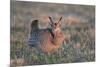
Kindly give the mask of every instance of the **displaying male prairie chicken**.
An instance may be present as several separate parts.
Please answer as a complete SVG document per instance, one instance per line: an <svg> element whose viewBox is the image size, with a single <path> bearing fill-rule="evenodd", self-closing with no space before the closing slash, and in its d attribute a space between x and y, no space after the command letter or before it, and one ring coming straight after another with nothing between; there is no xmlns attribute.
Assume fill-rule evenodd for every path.
<svg viewBox="0 0 100 67"><path fill-rule="evenodd" d="M62 43L63 43L65 38L61 30L61 21L62 17L60 17L60 18L57 22L53 22L51 18L52 17L47 17L51 20L50 21L49 23L51 27L50 28L40 29L38 26L38 20L33 20L31 24L31 29L30 36L28 41L28 45L31 47L36 47L37 49L41 49L43 52L48 53L52 52L56 50L61 47Z"/></svg>

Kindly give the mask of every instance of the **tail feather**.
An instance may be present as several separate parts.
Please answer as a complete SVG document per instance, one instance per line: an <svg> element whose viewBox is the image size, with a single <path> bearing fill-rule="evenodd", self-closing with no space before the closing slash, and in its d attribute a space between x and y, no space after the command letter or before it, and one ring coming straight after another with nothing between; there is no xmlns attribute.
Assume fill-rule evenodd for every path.
<svg viewBox="0 0 100 67"><path fill-rule="evenodd" d="M38 20L33 20L30 27L31 27L30 36L29 40L28 41L28 45L31 46L38 46L36 45L40 43L38 41L40 40L37 40L37 36L34 36L37 34L33 32L35 32L39 29L38 24Z"/></svg>
<svg viewBox="0 0 100 67"><path fill-rule="evenodd" d="M33 20L31 24L31 29L30 34L33 34L31 33L39 29L38 24L38 20Z"/></svg>
<svg viewBox="0 0 100 67"><path fill-rule="evenodd" d="M38 29L38 20L33 20L31 24L31 29L34 30Z"/></svg>

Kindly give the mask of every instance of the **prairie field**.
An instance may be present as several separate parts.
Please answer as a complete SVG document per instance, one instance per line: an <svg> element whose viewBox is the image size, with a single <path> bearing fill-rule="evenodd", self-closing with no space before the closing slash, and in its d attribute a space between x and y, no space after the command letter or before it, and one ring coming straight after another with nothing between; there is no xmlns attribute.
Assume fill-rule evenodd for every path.
<svg viewBox="0 0 100 67"><path fill-rule="evenodd" d="M48 3L33 2L15 1L11 1L10 8L10 64L12 67L17 66L34 65L52 64L67 63L87 62L94 62L95 60L95 6L91 5L82 5L66 4ZM62 28L61 26L62 31L64 34L67 40L65 40L63 44L55 53L51 54L48 55L43 53L34 47L30 48L27 43L30 31L30 25L32 20L38 19L39 21L39 26L42 30L42 28L47 28L49 23L48 23L49 21L48 16L51 16L55 22L59 17L63 16L62 17Z"/></svg>

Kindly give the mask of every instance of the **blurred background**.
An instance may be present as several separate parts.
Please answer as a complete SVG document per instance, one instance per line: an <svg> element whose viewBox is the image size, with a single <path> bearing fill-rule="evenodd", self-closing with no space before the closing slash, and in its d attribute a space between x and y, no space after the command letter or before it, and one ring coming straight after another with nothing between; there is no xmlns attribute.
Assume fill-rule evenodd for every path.
<svg viewBox="0 0 100 67"><path fill-rule="evenodd" d="M14 66L27 65L32 65L49 64L67 63L84 62L90 62L95 61L95 6L91 5L82 5L66 4L48 3L33 2L17 1L13 1L11 0L10 7L10 62L12 67ZM48 23L49 21L48 16L51 16L54 21L55 21L61 17L62 15L62 31L67 39L69 40L67 41L65 41L63 45L58 49L56 53L49 55L47 55L43 53L41 53L35 48L30 49L27 43L28 37L29 37L30 27L31 21L37 19L39 20L39 27L42 28L46 28L48 27Z"/></svg>

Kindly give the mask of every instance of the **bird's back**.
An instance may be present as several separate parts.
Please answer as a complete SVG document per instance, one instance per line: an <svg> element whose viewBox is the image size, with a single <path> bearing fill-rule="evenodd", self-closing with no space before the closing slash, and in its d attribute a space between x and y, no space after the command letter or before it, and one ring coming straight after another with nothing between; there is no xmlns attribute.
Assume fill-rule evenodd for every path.
<svg viewBox="0 0 100 67"><path fill-rule="evenodd" d="M40 29L33 31L30 35L28 42L29 45L33 47L36 47L41 45L41 46L48 43L50 40L51 42L52 37L50 31L51 30L45 29Z"/></svg>

